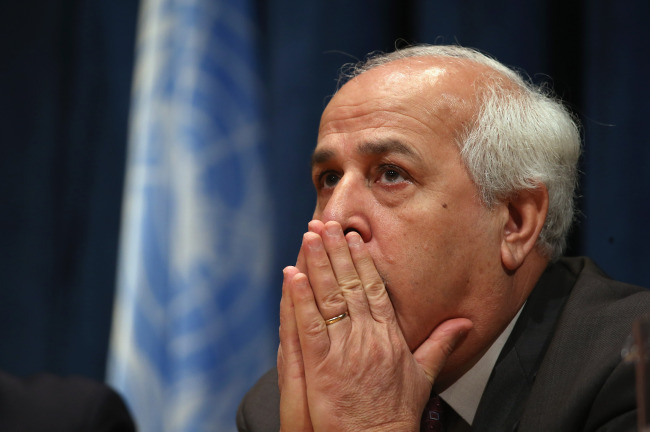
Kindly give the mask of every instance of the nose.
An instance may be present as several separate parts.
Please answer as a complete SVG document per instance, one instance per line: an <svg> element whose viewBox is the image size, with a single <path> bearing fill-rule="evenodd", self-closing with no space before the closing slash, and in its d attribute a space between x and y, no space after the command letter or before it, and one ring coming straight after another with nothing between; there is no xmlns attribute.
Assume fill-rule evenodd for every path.
<svg viewBox="0 0 650 432"><path fill-rule="evenodd" d="M329 221L336 221L341 225L344 233L355 231L361 236L364 242L369 242L372 237L371 223L372 217L372 206L373 198L370 190L362 179L356 179L352 176L344 175L336 185L328 198L322 203L320 199L314 214L314 219L318 219L325 223Z"/></svg>

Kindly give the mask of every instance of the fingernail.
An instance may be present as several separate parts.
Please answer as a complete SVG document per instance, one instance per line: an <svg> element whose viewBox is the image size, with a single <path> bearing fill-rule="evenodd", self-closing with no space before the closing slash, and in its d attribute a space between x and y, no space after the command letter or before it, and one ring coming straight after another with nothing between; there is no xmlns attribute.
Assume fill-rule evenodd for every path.
<svg viewBox="0 0 650 432"><path fill-rule="evenodd" d="M332 237L336 236L340 234L340 229L338 225L333 224L329 224L325 226L325 232L328 236Z"/></svg>
<svg viewBox="0 0 650 432"><path fill-rule="evenodd" d="M304 242L310 250L318 250L322 248L322 244L319 236L312 233L306 233L303 237Z"/></svg>
<svg viewBox="0 0 650 432"><path fill-rule="evenodd" d="M363 244L363 240L360 235L356 232L351 232L346 235L346 239L347 241L349 246L355 246L355 247L360 245Z"/></svg>

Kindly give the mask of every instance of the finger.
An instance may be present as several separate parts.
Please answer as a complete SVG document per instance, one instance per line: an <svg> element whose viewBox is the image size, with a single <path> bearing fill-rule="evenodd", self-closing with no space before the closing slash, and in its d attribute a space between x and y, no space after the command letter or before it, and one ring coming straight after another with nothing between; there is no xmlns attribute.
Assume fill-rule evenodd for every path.
<svg viewBox="0 0 650 432"><path fill-rule="evenodd" d="M303 249L303 245L301 245L301 247L299 251L295 266L298 270L300 272L305 273L307 272L306 261L305 255Z"/></svg>
<svg viewBox="0 0 650 432"><path fill-rule="evenodd" d="M470 320L463 318L454 318L446 321L439 325L432 333L416 350L413 354L416 361L419 363L431 384L434 384L436 378L444 366L448 358L471 329L474 326Z"/></svg>
<svg viewBox="0 0 650 432"><path fill-rule="evenodd" d="M340 224L336 222L330 221L325 224L321 234L323 242L339 287L347 304L351 319L361 318L368 315L369 311L367 298L360 278L357 272L350 253L349 247Z"/></svg>
<svg viewBox="0 0 650 432"><path fill-rule="evenodd" d="M277 360L278 374L278 381L280 392L280 411L282 430L309 430L306 426L311 424L308 407L304 368L293 304L289 290L290 280L298 273L298 269L294 267L286 267L283 272L283 294L280 306L280 343Z"/></svg>
<svg viewBox="0 0 650 432"><path fill-rule="evenodd" d="M292 278L299 273L297 268L293 267L286 267L283 272L283 279L282 296L280 304L280 327L279 331L280 343L280 348L282 356L282 364L280 366L287 371L287 376L289 379L296 378L300 378L304 373L301 350L293 303L289 291L289 285Z"/></svg>
<svg viewBox="0 0 650 432"><path fill-rule="evenodd" d="M326 324L322 317L315 300L313 292L306 275L302 273L298 273L293 277L288 285L291 298L293 305L300 344L306 379L311 366L312 370L317 365L324 360L329 352L330 342Z"/></svg>
<svg viewBox="0 0 650 432"><path fill-rule="evenodd" d="M329 257L323 243L321 236L312 232L304 233L303 240L303 249L305 254L308 280L322 318L326 320L346 312L348 308L331 265Z"/></svg>
<svg viewBox="0 0 650 432"><path fill-rule="evenodd" d="M323 230L325 225L322 221L318 220L313 220L308 223L308 231L320 235L322 235Z"/></svg>
<svg viewBox="0 0 650 432"><path fill-rule="evenodd" d="M351 256L357 273L361 281L369 307L371 315L376 321L384 323L394 323L396 322L394 309L383 282L376 268L369 252L360 235L356 232L351 232L346 235L346 239Z"/></svg>
<svg viewBox="0 0 650 432"><path fill-rule="evenodd" d="M304 251L304 242L300 248L297 259L295 267L301 272L307 274L306 259ZM321 235L322 230L324 225L321 221L313 220L308 223L308 232L312 232Z"/></svg>

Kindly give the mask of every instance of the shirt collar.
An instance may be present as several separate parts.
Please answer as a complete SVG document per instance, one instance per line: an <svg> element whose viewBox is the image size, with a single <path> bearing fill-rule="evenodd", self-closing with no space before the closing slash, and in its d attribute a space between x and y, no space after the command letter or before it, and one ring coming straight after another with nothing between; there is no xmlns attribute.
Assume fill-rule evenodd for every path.
<svg viewBox="0 0 650 432"><path fill-rule="evenodd" d="M473 367L462 376L458 380L439 395L460 416L471 426L484 390L501 351L513 329L516 322L523 309L523 305L518 312L508 325L486 352Z"/></svg>

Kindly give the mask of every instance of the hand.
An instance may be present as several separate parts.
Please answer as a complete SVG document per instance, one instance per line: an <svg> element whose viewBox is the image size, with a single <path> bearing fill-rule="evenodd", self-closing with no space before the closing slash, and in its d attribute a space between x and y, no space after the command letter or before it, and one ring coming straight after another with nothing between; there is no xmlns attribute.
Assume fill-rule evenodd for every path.
<svg viewBox="0 0 650 432"><path fill-rule="evenodd" d="M340 225L334 222L311 221L310 232L304 234L302 252L307 273L294 268L286 268L281 309L281 327L290 320L291 311L296 319L281 330L281 348L284 360L282 394L286 392L285 384L295 381L287 379L289 354L285 351L291 347L292 377L303 375L306 393L307 415L315 431L417 430L424 405L428 399L434 380L458 341L473 325L465 319L448 320L437 327L426 341L412 354L409 350L399 327L391 302L370 255L358 233L352 232L344 236ZM329 326L324 321L346 311L348 317ZM305 419L304 392L298 405ZM302 362L294 362L299 352ZM299 350L295 345L297 331ZM284 300L289 293L290 302ZM292 408L298 411L295 403Z"/></svg>

